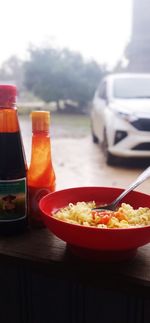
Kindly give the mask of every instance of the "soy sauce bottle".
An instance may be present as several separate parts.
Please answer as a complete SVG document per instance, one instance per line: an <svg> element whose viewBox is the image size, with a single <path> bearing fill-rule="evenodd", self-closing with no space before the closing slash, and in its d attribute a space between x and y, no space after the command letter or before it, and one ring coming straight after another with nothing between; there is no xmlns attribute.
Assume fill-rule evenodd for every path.
<svg viewBox="0 0 150 323"><path fill-rule="evenodd" d="M25 229L27 224L27 182L26 178L27 174L27 167L21 135L18 118L16 104L16 87L12 85L0 85L0 234L11 234L18 233Z"/></svg>

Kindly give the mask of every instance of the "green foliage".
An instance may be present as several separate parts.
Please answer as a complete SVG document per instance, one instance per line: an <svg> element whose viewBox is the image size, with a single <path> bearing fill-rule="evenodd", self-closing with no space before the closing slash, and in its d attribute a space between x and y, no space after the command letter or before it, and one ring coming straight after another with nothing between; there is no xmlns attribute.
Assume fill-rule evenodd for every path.
<svg viewBox="0 0 150 323"><path fill-rule="evenodd" d="M24 66L25 78L25 85L27 90L31 91L38 97L46 102L64 100L70 100L77 101L80 106L85 106L89 100L91 100L94 93L95 89L101 78L104 73L103 68L100 67L95 61L85 62L82 57L79 53L73 52L67 49L60 50L49 47L47 48L34 48L30 49L30 57L29 61L25 62Z"/></svg>
<svg viewBox="0 0 150 323"><path fill-rule="evenodd" d="M88 102L92 99L95 90L105 70L103 66L98 65L94 60L88 61L84 60L80 53L75 52L65 49L60 50L52 47L45 47L43 48L31 48L29 51L29 60L24 62L16 56L12 56L4 62L0 68L0 81L3 82L16 84L19 92L19 96L21 100L25 101L24 97L29 101L30 94L48 103L54 101L58 103L58 107L60 110L60 102L65 102L66 110L71 112L71 106L73 111L77 112L88 106ZM73 105L67 101L71 102L73 101L77 104ZM72 107L76 106L76 108Z"/></svg>
<svg viewBox="0 0 150 323"><path fill-rule="evenodd" d="M23 67L23 63L17 56L13 55L5 61L2 65L0 69L0 82L12 83L16 84L16 85L20 92L21 91L23 90L23 82L24 74Z"/></svg>

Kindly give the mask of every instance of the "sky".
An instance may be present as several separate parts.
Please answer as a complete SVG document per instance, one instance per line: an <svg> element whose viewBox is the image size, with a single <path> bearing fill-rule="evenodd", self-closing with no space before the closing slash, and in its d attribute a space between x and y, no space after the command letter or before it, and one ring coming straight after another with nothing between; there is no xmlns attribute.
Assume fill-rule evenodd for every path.
<svg viewBox="0 0 150 323"><path fill-rule="evenodd" d="M28 57L27 50L32 45L39 46L49 44L60 48L67 47L73 50L78 51L87 59L93 58L99 63L106 64L111 67L122 57L124 49L130 38L131 32L132 4L132 0L23 0L1 0L0 38L1 42L0 51L0 64L14 54L23 59Z"/></svg>

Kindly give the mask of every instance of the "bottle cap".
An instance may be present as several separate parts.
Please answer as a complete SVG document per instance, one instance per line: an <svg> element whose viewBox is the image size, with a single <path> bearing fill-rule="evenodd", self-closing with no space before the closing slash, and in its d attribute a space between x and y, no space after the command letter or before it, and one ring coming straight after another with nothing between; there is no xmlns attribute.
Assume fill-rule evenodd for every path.
<svg viewBox="0 0 150 323"><path fill-rule="evenodd" d="M5 107L9 107L9 108L15 105L16 101L17 91L16 86L12 85L1 85L0 83L0 108L3 107L1 108Z"/></svg>
<svg viewBox="0 0 150 323"><path fill-rule="evenodd" d="M49 132L50 120L50 112L48 111L33 111L31 112L32 124L32 131L35 132L40 132L44 131L45 132Z"/></svg>

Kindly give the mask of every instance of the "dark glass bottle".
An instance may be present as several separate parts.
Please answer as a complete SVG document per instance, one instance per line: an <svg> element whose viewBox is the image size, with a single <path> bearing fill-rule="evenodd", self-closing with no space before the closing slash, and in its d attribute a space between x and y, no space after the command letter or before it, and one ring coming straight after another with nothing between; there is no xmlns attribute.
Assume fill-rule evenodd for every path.
<svg viewBox="0 0 150 323"><path fill-rule="evenodd" d="M27 163L26 165L24 150L21 136L17 112L16 103L16 87L12 85L0 85L0 234L9 234L18 233L25 229L27 222Z"/></svg>

